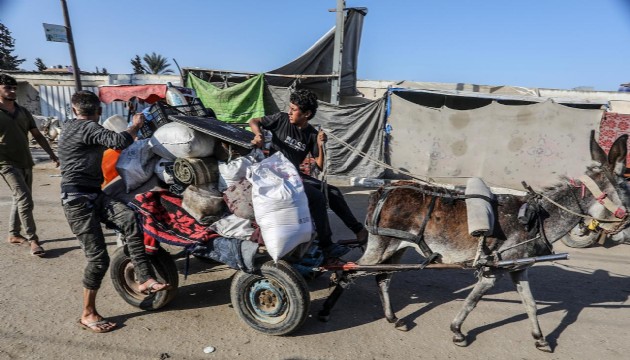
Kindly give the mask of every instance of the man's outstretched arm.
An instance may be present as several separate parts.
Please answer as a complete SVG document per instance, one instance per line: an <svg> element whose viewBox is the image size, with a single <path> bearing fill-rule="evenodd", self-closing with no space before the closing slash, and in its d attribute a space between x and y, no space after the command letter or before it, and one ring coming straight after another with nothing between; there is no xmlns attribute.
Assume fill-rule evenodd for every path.
<svg viewBox="0 0 630 360"><path fill-rule="evenodd" d="M39 130L38 128L33 128L29 130L31 131L30 132L33 137L37 142L44 150L49 155L51 160L56 164L56 168L60 166L60 163L58 158L54 153L48 141L42 134Z"/></svg>

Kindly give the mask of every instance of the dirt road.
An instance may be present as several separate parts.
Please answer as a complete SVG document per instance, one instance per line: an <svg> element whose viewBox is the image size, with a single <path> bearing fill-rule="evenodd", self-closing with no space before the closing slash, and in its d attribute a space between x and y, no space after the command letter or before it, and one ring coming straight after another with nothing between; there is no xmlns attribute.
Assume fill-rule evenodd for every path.
<svg viewBox="0 0 630 360"><path fill-rule="evenodd" d="M42 259L29 255L27 246L10 245L5 241L6 227L11 201L6 184L0 180L0 254L0 359L366 359L626 359L630 350L627 333L630 322L630 245L622 245L571 250L558 242L556 252L570 252L571 260L555 263L538 264L531 271L532 290L538 303L541 326L555 351L552 355L535 350L524 309L510 281L504 278L479 305L463 325L471 343L466 349L452 345L449 325L475 280L473 272L456 270L426 270L399 274L394 279L391 289L393 305L399 316L412 324L410 332L399 332L384 320L374 280L370 277L359 278L340 300L328 323L318 322L316 315L329 291L327 275L320 277L309 283L312 302L309 318L299 332L287 337L271 337L260 334L242 324L230 304L229 293L230 279L234 272L224 266L214 266L192 259L187 280L181 275L179 296L165 309L155 312L145 312L127 305L116 293L108 276L98 296L99 312L123 326L109 334L94 334L80 329L76 324L81 308L81 281L84 257L66 222L59 201L59 171L46 162L36 165L34 189L36 219L47 257ZM344 188L353 209L361 219L365 213L367 191L363 188ZM333 216L333 229L336 239L351 237L349 231ZM115 236L108 230L110 251L115 248ZM177 259L180 274L184 271L185 259ZM202 350L210 345L217 350L206 355ZM407 254L407 261L417 261L416 254Z"/></svg>

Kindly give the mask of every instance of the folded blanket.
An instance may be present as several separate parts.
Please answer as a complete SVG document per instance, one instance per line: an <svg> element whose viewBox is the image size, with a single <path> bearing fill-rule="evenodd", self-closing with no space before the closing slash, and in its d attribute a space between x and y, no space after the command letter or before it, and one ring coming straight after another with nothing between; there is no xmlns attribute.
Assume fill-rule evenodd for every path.
<svg viewBox="0 0 630 360"><path fill-rule="evenodd" d="M190 185L196 185L212 183L217 183L219 177L218 164L216 159L212 157L207 157L203 158L176 158L173 168L174 176L176 180L183 184Z"/></svg>
<svg viewBox="0 0 630 360"><path fill-rule="evenodd" d="M467 199L465 200L467 212L467 220L469 233L473 236L489 236L493 234L494 216L493 205L492 203L494 196L481 178L470 178L467 182L465 193Z"/></svg>
<svg viewBox="0 0 630 360"><path fill-rule="evenodd" d="M206 243L221 236L209 228L199 223L189 214L181 208L181 198L175 196L167 191L150 191L145 193L139 194L129 203L141 217L141 224L145 233L145 247L148 252L154 252L157 248L155 240L173 245L192 248L201 243Z"/></svg>

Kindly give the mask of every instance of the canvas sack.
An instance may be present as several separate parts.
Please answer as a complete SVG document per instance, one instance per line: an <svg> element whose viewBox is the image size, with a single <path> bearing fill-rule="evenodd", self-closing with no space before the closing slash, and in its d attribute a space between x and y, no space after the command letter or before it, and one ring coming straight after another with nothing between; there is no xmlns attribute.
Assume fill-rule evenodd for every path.
<svg viewBox="0 0 630 360"><path fill-rule="evenodd" d="M252 183L252 199L256 222L260 226L267 250L272 258L276 262L300 244L310 241L313 229L312 222L308 206L308 202L302 181L296 169L288 159L279 152L259 163L255 163L248 169L247 178Z"/></svg>
<svg viewBox="0 0 630 360"><path fill-rule="evenodd" d="M173 161L177 158L195 158L208 157L214 154L215 138L209 135L200 132L179 123L172 122L164 125L157 129L150 139L151 146L154 153L162 157Z"/></svg>

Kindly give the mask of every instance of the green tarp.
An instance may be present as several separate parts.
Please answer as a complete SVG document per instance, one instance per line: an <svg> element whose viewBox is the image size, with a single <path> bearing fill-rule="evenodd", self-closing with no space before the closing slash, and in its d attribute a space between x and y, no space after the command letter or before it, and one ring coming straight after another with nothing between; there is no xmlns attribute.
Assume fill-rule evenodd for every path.
<svg viewBox="0 0 630 360"><path fill-rule="evenodd" d="M232 87L224 89L220 89L209 83L198 78L192 74L188 74L187 86L194 89L201 100L205 107L210 108L215 112L217 119L227 122L234 123L245 123L252 118L261 117L265 115L263 94L264 90L264 74L260 74L246 81Z"/></svg>

